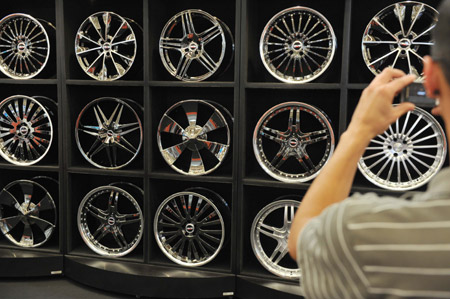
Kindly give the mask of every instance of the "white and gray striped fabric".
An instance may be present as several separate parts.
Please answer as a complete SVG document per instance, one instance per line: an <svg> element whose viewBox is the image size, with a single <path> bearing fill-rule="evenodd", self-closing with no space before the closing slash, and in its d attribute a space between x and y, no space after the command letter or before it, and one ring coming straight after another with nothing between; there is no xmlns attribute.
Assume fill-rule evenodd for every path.
<svg viewBox="0 0 450 299"><path fill-rule="evenodd" d="M306 298L317 298L321 299L338 298L450 298L450 167L440 171L429 184L427 192L415 194L411 200L400 199L386 196L380 197L373 193L361 195L357 193L342 202L329 207L306 225L298 239L297 256L299 265L302 270L301 285Z"/></svg>

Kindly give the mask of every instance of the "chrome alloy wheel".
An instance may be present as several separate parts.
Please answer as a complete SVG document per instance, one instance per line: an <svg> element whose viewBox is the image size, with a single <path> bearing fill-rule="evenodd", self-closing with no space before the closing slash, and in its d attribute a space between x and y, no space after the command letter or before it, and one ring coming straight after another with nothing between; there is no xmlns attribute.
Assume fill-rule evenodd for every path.
<svg viewBox="0 0 450 299"><path fill-rule="evenodd" d="M143 129L141 121L137 113L131 106L131 100L105 97L93 100L83 108L78 117L75 127L75 136L78 147L84 158L90 163L98 168L109 169L119 169L131 163L137 156L141 148L143 140Z"/></svg>
<svg viewBox="0 0 450 299"><path fill-rule="evenodd" d="M260 119L255 128L253 136L253 147L254 153L258 162L265 172L274 178L281 181L290 183L303 182L310 180L317 176L320 170L325 164L333 153L335 141L333 130L327 116L319 109L311 105L299 102L286 102L277 105L269 109Z"/></svg>
<svg viewBox="0 0 450 299"><path fill-rule="evenodd" d="M224 72L230 64L234 54L234 41L231 32L226 24L217 18L199 9L190 9L178 13L167 22L161 33L159 45L159 50L161 59L164 66L171 75L179 80L188 81L201 81L210 77L215 74Z"/></svg>
<svg viewBox="0 0 450 299"><path fill-rule="evenodd" d="M54 134L52 120L48 110L41 104L38 97L35 98L21 95L16 95L3 100L0 104L0 155L9 162L16 165L31 165L37 163L45 157L51 146Z"/></svg>
<svg viewBox="0 0 450 299"><path fill-rule="evenodd" d="M438 12L430 6L424 3L412 1L405 1L396 3L386 7L375 15L368 24L364 32L362 40L362 53L364 61L371 72L376 75L382 71L385 67L394 67L402 70L406 73L413 74L418 77L417 81L423 80L423 57L430 53L430 48L434 43L431 36L432 31L438 21Z"/></svg>
<svg viewBox="0 0 450 299"><path fill-rule="evenodd" d="M299 279L301 275L301 271L298 267L295 261L290 258L288 254L288 239L293 219L300 202L296 200L288 199L277 200L269 204L259 211L252 224L251 231L251 245L255 255L262 266L272 273L282 278L295 279Z"/></svg>
<svg viewBox="0 0 450 299"><path fill-rule="evenodd" d="M217 193L205 193L205 196L199 193L204 193L200 188L197 193L194 188L192 191L185 191L174 194L165 199L160 205L155 215L154 226L154 231L157 243L162 251L169 259L178 264L189 267L202 266L212 261L220 251L225 241L225 222L218 206L219 204L223 205L224 200L218 197Z"/></svg>
<svg viewBox="0 0 450 299"><path fill-rule="evenodd" d="M445 160L447 151L447 145L445 133L440 125L433 116L420 108L416 107L415 110L409 112L400 118L383 133L377 136L372 140L358 164L358 168L369 181L378 186L386 189L400 191L409 190L420 187L428 182L441 168Z"/></svg>
<svg viewBox="0 0 450 299"><path fill-rule="evenodd" d="M0 70L7 76L14 79L29 79L34 77L40 73L46 66L50 53L50 43L49 38L45 29L39 21L27 14L16 13L7 16L0 20Z"/></svg>
<svg viewBox="0 0 450 299"><path fill-rule="evenodd" d="M79 63L84 72L92 78L101 81L111 81L119 79L129 71L136 57L137 47L136 37L132 28L126 19L115 13L107 11L95 13L88 17L81 25L77 32L75 43L75 52Z"/></svg>
<svg viewBox="0 0 450 299"><path fill-rule="evenodd" d="M232 124L232 119L226 119L224 115L228 116L229 112L222 106L211 102L200 100L185 100L177 103L168 109L163 116L159 124L157 135L158 146L165 161L175 170L180 173L188 175L204 175L210 173L219 167L225 159L230 147L230 127Z"/></svg>
<svg viewBox="0 0 450 299"><path fill-rule="evenodd" d="M329 66L334 56L337 42L332 26L324 16L311 8L298 6L286 9L273 16L266 25L262 33L259 45L261 58L264 65L267 70L272 76L281 81L287 83L304 83L312 81L321 75Z"/></svg>
<svg viewBox="0 0 450 299"><path fill-rule="evenodd" d="M101 186L90 191L83 199L79 207L77 221L79 231L83 240L90 249L100 255L112 257L118 257L126 255L135 249L138 245L142 237L144 221L142 212L137 200L126 191L116 186Z"/></svg>
<svg viewBox="0 0 450 299"><path fill-rule="evenodd" d="M18 180L8 184L0 193L0 229L6 238L12 243L21 247L39 247L48 241L56 228L57 214L57 210L53 199L46 189L36 182L28 180Z"/></svg>

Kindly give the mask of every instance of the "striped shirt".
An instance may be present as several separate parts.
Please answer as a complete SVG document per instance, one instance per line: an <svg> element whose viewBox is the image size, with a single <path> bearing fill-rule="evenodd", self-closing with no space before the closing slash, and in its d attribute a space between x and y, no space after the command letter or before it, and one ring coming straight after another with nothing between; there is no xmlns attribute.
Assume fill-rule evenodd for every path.
<svg viewBox="0 0 450 299"><path fill-rule="evenodd" d="M380 197L373 193L363 194L355 194L342 202L330 206L305 226L298 239L297 254L299 266L302 270L301 286L306 298L431 298L450 298L450 167L440 171L429 184L427 191L415 194L411 201L387 196Z"/></svg>

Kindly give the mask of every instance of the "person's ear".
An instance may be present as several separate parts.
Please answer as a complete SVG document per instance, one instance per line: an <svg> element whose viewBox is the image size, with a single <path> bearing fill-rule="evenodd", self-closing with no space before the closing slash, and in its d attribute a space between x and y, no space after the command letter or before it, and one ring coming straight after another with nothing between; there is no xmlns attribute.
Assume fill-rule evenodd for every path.
<svg viewBox="0 0 450 299"><path fill-rule="evenodd" d="M425 56L424 59L424 65L423 72L425 77L424 84L426 90L427 96L427 97L431 98L435 98L439 96L439 82L437 74L438 73L436 69L437 65L430 56Z"/></svg>

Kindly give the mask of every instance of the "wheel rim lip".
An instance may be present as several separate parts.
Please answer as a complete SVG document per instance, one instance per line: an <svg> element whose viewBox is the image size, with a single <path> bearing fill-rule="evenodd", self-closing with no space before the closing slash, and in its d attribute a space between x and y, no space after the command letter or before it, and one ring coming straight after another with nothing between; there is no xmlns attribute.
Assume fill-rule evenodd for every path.
<svg viewBox="0 0 450 299"><path fill-rule="evenodd" d="M75 48L74 46L75 54L76 58L81 68L85 74L94 79L98 81L102 81L104 82L117 80L125 76L132 67L136 58L137 50L138 44L137 46L137 41L136 36L129 22L123 17L111 11L100 11L93 14L92 14L83 21L79 27L76 34L75 39ZM108 13L112 15L117 17L128 25L128 28L131 32L134 37L135 41L134 42L134 51L131 64L129 66L122 75L118 74L119 75L115 78L108 78L104 80L99 79L98 77L84 70L84 66L80 60L82 60L81 59L77 53L77 48L78 44L77 41L77 37L82 28L89 22L90 17L103 14Z"/></svg>
<svg viewBox="0 0 450 299"><path fill-rule="evenodd" d="M45 191L46 195L50 199L54 209L54 218L55 220L53 225L55 226L51 231L48 237L47 238L47 235L45 240L39 243L34 244L30 246L23 245L19 240L19 242L14 239L9 233L5 233L3 229L3 226L0 226L0 229L4 236L12 243L17 246L25 248L33 248L42 246L45 243L50 239L54 232L57 228L57 215L58 215L55 203L52 196L51 195L42 185L31 180L27 180L21 179L22 180L18 180L11 182L4 187L3 188L0 192L0 193L4 191L2 190L7 190L12 186L21 183L26 183L38 186L40 188ZM0 217L1 220L3 218L1 217Z"/></svg>
<svg viewBox="0 0 450 299"><path fill-rule="evenodd" d="M159 51L161 60L166 70L175 78L182 81L189 82L196 82L203 81L209 78L215 74L219 70L224 58L227 44L226 43L225 31L219 19L204 11L199 9L189 9L180 12L173 16L165 25L161 33L159 43ZM165 37L165 34L170 25L178 18L187 12L194 13L198 14L203 17L209 21L214 25L218 25L220 29L220 33L222 40L222 48L219 60L217 64L217 68L213 72L209 72L204 75L199 76L195 77L185 78L178 78L176 75L176 68L174 72L165 58L166 56L164 50L161 46L161 39ZM195 58L191 60L196 60Z"/></svg>
<svg viewBox="0 0 450 299"><path fill-rule="evenodd" d="M377 186L388 190L397 191L406 191L415 189L420 187L428 183L439 171L442 167L444 163L447 152L447 143L446 136L442 127L436 119L426 111L418 107L410 112L416 115L422 114L427 120L427 123L431 121L437 130L441 134L435 138L437 139L441 138L442 144L441 148L442 152L438 164L435 168L434 172L429 173L431 168L424 174L430 173L423 179L422 176L415 180L421 179L422 180L414 185L411 185L411 181L401 182L402 183L388 181L388 183L385 179L381 179L372 172L368 173L365 171L368 167L361 158L358 162L357 166L360 171L366 179L372 183ZM434 162L430 166L434 165L437 159L435 158ZM436 157L438 157L438 153L436 153Z"/></svg>
<svg viewBox="0 0 450 299"><path fill-rule="evenodd" d="M223 115L221 111L213 105L210 101L195 99L189 99L187 100L183 100L173 105L164 113L163 117L168 114L176 108L184 103L189 102L195 102L206 105L212 109L212 110L218 114L225 124L227 124L226 128L227 132L227 148L222 160L216 165L212 168L202 173L194 173L192 174L176 167L173 165L175 162L171 165L164 157L163 152L164 150L162 146L161 137L161 133L162 117L158 126L157 139L158 147L165 161L170 167L176 171L181 174L192 176L196 176L205 175L210 173L216 170L223 162L228 154L231 144L230 140L231 140L229 125L226 119Z"/></svg>
<svg viewBox="0 0 450 299"><path fill-rule="evenodd" d="M92 190L84 197L79 206L77 216L77 224L79 232L83 240L88 247L93 251L98 254L103 256L114 257L119 257L124 256L128 254L134 250L139 244L142 238L144 224L142 211L139 204L135 198L130 194L126 191L118 187L107 185L109 186L101 186L96 188ZM117 192L130 201L140 214L140 226L137 239L135 238L132 240L136 240L132 246L126 250L118 253L113 253L104 249L96 247L92 241L92 239L87 237L85 231L90 233L90 229L86 223L82 223L81 216L83 212L83 208L86 203L91 197L94 194L104 190L108 190L112 191Z"/></svg>
<svg viewBox="0 0 450 299"><path fill-rule="evenodd" d="M281 277L296 280L301 278L301 269L299 268L295 269L278 266L282 270L278 270L273 267L270 267L269 262L266 261L270 259L265 252L259 238L260 234L256 232L256 228L258 224L261 220L261 217L264 216L264 220L270 213L280 208L288 207L294 206L294 208L298 208L301 202L291 199L283 199L272 202L261 209L255 217L252 224L251 229L250 242L251 240L251 246L254 254L262 266L271 273ZM292 273L288 275L284 273Z"/></svg>
<svg viewBox="0 0 450 299"><path fill-rule="evenodd" d="M77 118L75 129L75 136L77 145L80 152L85 159L91 164L98 168L105 169L109 169L113 170L122 168L130 164L138 155L142 146L143 140L143 129L141 121L136 111L129 104L122 100L117 98L109 97L101 97L94 100L90 102L82 109ZM111 101L123 104L124 105L131 110L131 111L135 116L139 124L140 132L140 140L139 145L136 152L134 156L124 164L118 166L114 166L110 167L101 165L89 159L82 147L79 138L78 129L83 113L93 106L96 102L97 103L101 101Z"/></svg>
<svg viewBox="0 0 450 299"><path fill-rule="evenodd" d="M50 132L51 132L49 141L48 146L43 154L37 159L30 162L19 162L16 160L12 159L4 152L2 147L0 147L0 151L0 155L11 164L23 166L27 166L35 164L39 162L46 156L49 151L52 144L53 138L53 126L51 118L49 113L45 107L35 98L23 95L15 95L7 98L0 102L0 112L6 104L10 101L17 99L26 99L29 101L33 101L34 105L38 105L42 110L47 117L50 128ZM3 144L0 141L0 146Z"/></svg>
<svg viewBox="0 0 450 299"><path fill-rule="evenodd" d="M224 243L225 237L225 225L222 214L215 204L210 199L205 196L195 192L189 191L183 191L171 195L164 200L160 205L157 210L155 214L154 221L153 225L155 238L159 247L166 257L167 257L172 261L180 265L188 267L195 267L202 266L212 261L220 252ZM209 204L214 210L216 212L219 219L222 230L222 234L220 243L214 253L205 260L195 263L189 262L185 262L176 257L172 255L165 249L163 244L159 237L158 224L159 215L165 206L171 201L183 195L192 195L201 199Z"/></svg>
<svg viewBox="0 0 450 299"><path fill-rule="evenodd" d="M333 29L331 25L327 19L319 12L315 10L308 7L298 6L288 8L281 11L272 17L268 22L264 28L260 38L259 47L260 57L266 70L276 79L285 83L294 84L299 84L311 82L321 76L328 68L331 64L337 47L337 39ZM331 35L332 47L330 56L327 63L320 72L310 78L304 80L298 81L286 79L272 72L271 68L264 58L264 38L271 24L281 16L290 12L295 12L297 11L305 11L309 13L314 14L322 21L328 26L328 30Z"/></svg>
<svg viewBox="0 0 450 299"><path fill-rule="evenodd" d="M271 171L264 162L262 158L258 149L258 143L260 127L269 115L275 111L288 106L293 106L304 107L309 109L316 113L322 119L329 132L330 146L330 150L328 154L328 158L324 161L324 165L328 162L332 155L334 151L335 143L335 139L333 129L328 117L322 110L318 108L308 104L301 102L285 102L274 106L268 110L262 115L257 124L254 131L253 136L252 142L253 146L253 150L258 163L265 172L273 178L286 183L293 183L306 182L313 179L320 173L321 169L317 170L313 175L303 178L290 178L279 175Z"/></svg>
<svg viewBox="0 0 450 299"><path fill-rule="evenodd" d="M18 17L23 17L31 19L36 24L37 24L45 36L46 41L47 45L47 54L44 62L41 68L33 74L25 77L16 76L11 74L4 69L4 67L0 66L0 71L7 76L13 79L19 80L23 80L30 79L38 75L45 67L48 61L50 54L50 45L49 38L45 29L41 23L36 19L30 15L21 13L14 13L9 15L8 15L1 19L0 21L0 25L5 21L6 21L11 18Z"/></svg>
<svg viewBox="0 0 450 299"><path fill-rule="evenodd" d="M432 12L436 14L436 16L439 16L439 12L436 9L429 5L425 3L416 1L401 1L403 2L398 2L387 6L381 10L376 13L374 17L372 17L365 29L362 37L361 44L361 49L363 60L370 72L375 75L375 76L379 74L379 72L377 72L373 69L369 67L368 63L369 63L367 56L366 58L365 48L366 48L363 43L364 41L365 33L369 30L371 26L370 26L372 22L374 19L387 11L389 11L394 7L399 4L410 5L420 5L424 4L424 7L429 8ZM415 79L415 82L421 82L423 81L423 77L419 76L419 77ZM382 71L381 69L380 72Z"/></svg>

